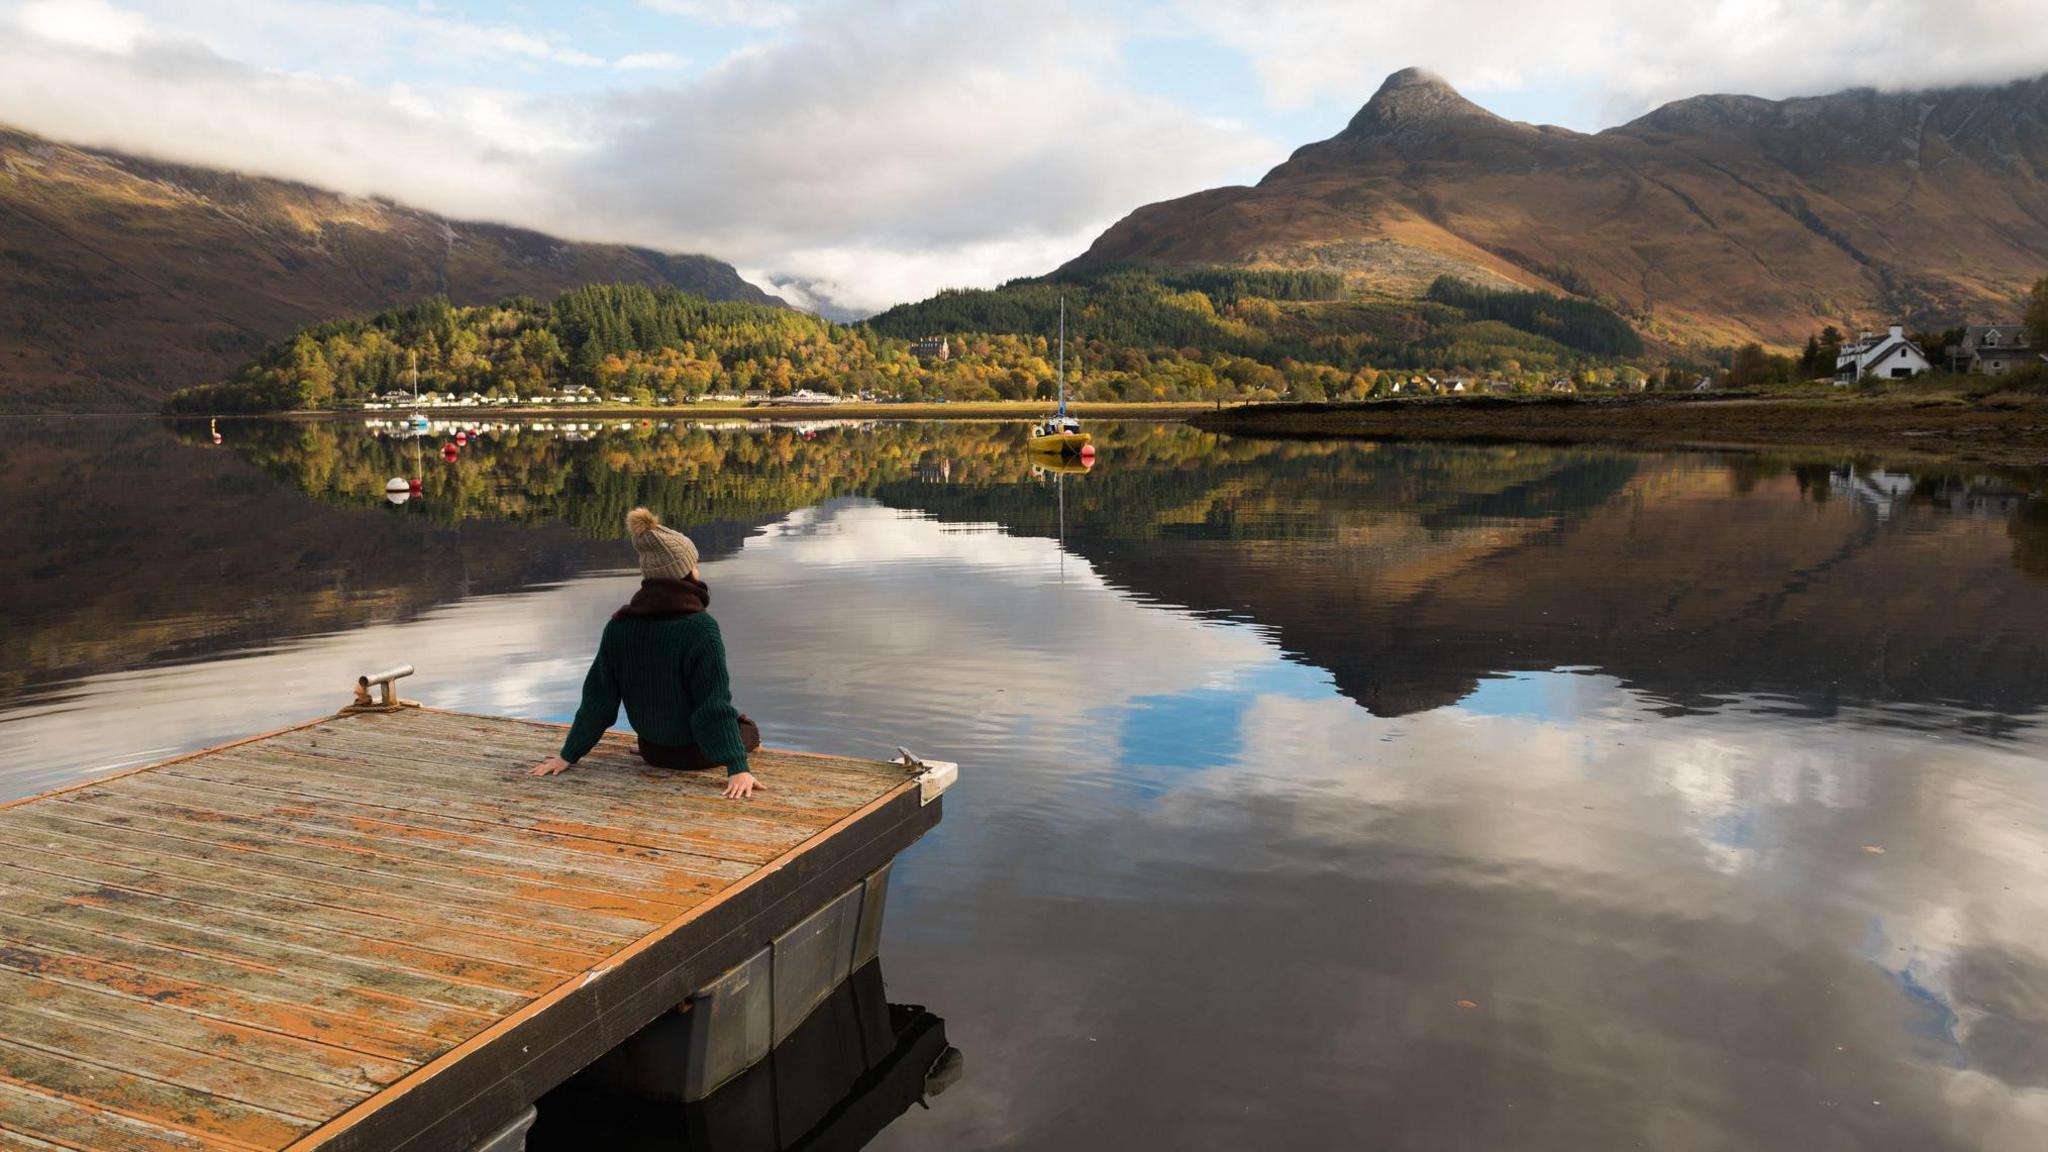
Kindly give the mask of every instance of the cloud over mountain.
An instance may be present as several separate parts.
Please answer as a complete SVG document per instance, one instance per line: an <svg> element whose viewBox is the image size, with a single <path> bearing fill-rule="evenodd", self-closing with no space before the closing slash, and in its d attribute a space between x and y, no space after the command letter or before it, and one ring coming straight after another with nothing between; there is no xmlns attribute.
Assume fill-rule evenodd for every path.
<svg viewBox="0 0 2048 1152"><path fill-rule="evenodd" d="M945 285L1043 270L1071 253L1130 204L1256 164L1272 147L1245 128L1215 123L1118 82L1113 29L1075 11L1013 3L940 6L951 18L874 2L834 5L686 80L544 95L475 85L449 89L263 66L258 36L210 32L220 14L207 3L181 4L208 19L168 21L98 0L36 0L5 13L17 34L0 37L0 119L58 138L388 196L439 211L545 228L557 234L715 253L768 280L799 276L838 303L871 309ZM372 35L390 52L431 55L455 42L512 70L532 63L635 68L644 53L602 62L542 32L408 16L387 28L377 6L263 0L257 23L305 20L341 43Z"/></svg>
<svg viewBox="0 0 2048 1152"><path fill-rule="evenodd" d="M1055 266L1133 205L1252 176L1284 157L1287 141L1313 137L1302 120L1340 122L1392 68L1421 61L1509 117L1604 127L1699 90L1795 96L1861 83L1906 86L2013 79L2048 61L2048 0L1715 0L1659 9L1623 0L1391 0L1364 6L1345 0L1114 0L1110 3L847 0L645 0L593 5L541 0L484 18L452 6L359 0L0 0L0 121L65 140L393 197L443 214L508 222L567 236L715 253L769 283L798 283L839 305L869 310L950 284L986 283Z"/></svg>

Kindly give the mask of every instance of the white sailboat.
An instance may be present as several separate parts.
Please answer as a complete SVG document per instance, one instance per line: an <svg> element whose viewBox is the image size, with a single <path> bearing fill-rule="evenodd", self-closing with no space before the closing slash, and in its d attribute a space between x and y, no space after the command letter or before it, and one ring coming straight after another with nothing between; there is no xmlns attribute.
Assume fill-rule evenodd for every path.
<svg viewBox="0 0 2048 1152"><path fill-rule="evenodd" d="M1060 299L1058 381L1058 410L1033 427L1027 444L1033 452L1065 456L1093 455L1091 435L1082 429L1078 420L1068 414L1064 377L1064 297Z"/></svg>
<svg viewBox="0 0 2048 1152"><path fill-rule="evenodd" d="M413 398L413 410L407 421L407 429L415 433L426 433L430 428L430 422L419 410L419 399L417 361L417 353L411 356L410 369Z"/></svg>

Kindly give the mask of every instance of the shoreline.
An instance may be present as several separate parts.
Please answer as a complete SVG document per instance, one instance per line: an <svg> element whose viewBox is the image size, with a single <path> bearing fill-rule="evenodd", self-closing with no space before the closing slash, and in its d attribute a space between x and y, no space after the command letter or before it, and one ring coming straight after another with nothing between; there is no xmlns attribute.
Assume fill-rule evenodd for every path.
<svg viewBox="0 0 2048 1152"><path fill-rule="evenodd" d="M1920 458L2009 467L2048 467L2048 395L2004 393L1983 404L1954 394L1800 397L1750 395L1729 397L1647 396L1603 398L1440 398L1349 403L1242 405L1191 417L1190 424L1207 431L1250 437L1460 441L1471 443L1605 444L1620 447L1699 450L1806 450Z"/></svg>
<svg viewBox="0 0 2048 1152"><path fill-rule="evenodd" d="M469 408L424 408L419 411L431 421L483 421L505 418L578 420L582 419L659 418L689 422L729 420L769 421L913 419L918 420L1024 420L1042 417L1054 409L1052 401L1013 402L865 403L807 406L677 405L616 405L606 404ZM1130 403L1112 402L1069 403L1069 411L1079 417L1102 419L1182 419L1220 409L1211 401ZM376 411L353 409L230 414L145 413L170 421L265 420L401 419L412 414L410 407Z"/></svg>

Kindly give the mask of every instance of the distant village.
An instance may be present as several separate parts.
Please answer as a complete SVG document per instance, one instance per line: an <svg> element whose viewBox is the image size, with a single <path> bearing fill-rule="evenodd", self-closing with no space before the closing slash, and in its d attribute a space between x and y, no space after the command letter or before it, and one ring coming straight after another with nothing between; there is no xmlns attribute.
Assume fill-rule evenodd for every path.
<svg viewBox="0 0 2048 1152"><path fill-rule="evenodd" d="M1729 373L1667 374L1659 381L1638 369L1587 369L1574 376L1558 375L1535 383L1496 376L1394 372L1380 373L1373 394L1391 397L1538 393L1577 394L1583 390L1644 391L1660 383L1663 391L1713 392L1730 386ZM1906 335L1903 325L1893 325L1883 332L1865 332L1841 344L1835 354L1833 380L1838 387L1867 381L1911 379L1936 370L1938 366L1921 345ZM364 411L410 409L541 408L586 405L628 405L646 402L624 394L605 394L592 387L572 384L553 392L489 396L478 393L388 391L361 404ZM1966 326L1959 343L1947 346L1943 368L1957 375L2000 376L2029 365L2048 365L2048 351L2035 348L2023 323L2015 321ZM778 395L762 389L688 396L654 395L654 406L699 405L812 408L855 403L893 403L902 398L867 392L839 394L801 388ZM923 362L946 362L953 352L948 337L929 337L912 342L911 351Z"/></svg>
<svg viewBox="0 0 2048 1152"><path fill-rule="evenodd" d="M364 411L422 408L518 408L606 404L615 406L639 403L632 397L620 394L607 395L583 385L568 385L554 393L537 393L525 396L425 391L417 395L405 390L391 390L361 404ZM772 407L817 407L837 404L887 402L889 398L879 397L871 393L839 395L800 388L787 394L773 395L761 389L740 393L713 393L684 398L679 403ZM652 402L660 407L678 403L676 397L656 396Z"/></svg>

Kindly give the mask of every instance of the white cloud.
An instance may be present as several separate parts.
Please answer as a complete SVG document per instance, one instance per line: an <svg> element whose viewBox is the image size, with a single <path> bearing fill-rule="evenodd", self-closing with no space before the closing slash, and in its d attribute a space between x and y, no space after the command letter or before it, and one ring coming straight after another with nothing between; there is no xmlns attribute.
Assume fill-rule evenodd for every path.
<svg viewBox="0 0 2048 1152"><path fill-rule="evenodd" d="M103 0L38 0L21 6L18 16L22 28L29 33L54 43L109 53L126 54L149 32L148 21L138 14L117 8Z"/></svg>
<svg viewBox="0 0 2048 1152"><path fill-rule="evenodd" d="M906 15L886 5L849 5L812 16L786 38L731 57L690 88L625 92L605 101L616 132L605 151L583 157L575 184L626 228L662 241L703 243L743 262L824 285L839 302L873 309L945 286L1041 272L1073 255L1099 230L1145 200L1190 191L1228 175L1247 174L1274 155L1274 146L1242 128L1209 123L1179 105L1134 91L1118 82L1114 27L1069 9L986 3L973 5L973 31L921 8Z"/></svg>
<svg viewBox="0 0 2048 1152"><path fill-rule="evenodd" d="M1173 102L1133 91L1119 77L1116 27L1073 9L1022 3L939 3L905 10L881 0L845 1L733 54L692 81L574 94L364 83L395 54L426 60L444 52L581 67L598 58L549 33L327 0L179 0L175 34L157 20L118 59L37 33L0 40L0 119L65 139L299 179L355 193L378 193L448 214L508 221L576 238L626 241L716 256L808 284L840 305L869 311L949 285L981 284L1049 269L1138 203L1253 173L1278 150L1241 126L1209 122ZM331 42L318 74L283 72L268 62L298 54L287 45ZM625 72L682 63L653 47L612 64Z"/></svg>
<svg viewBox="0 0 2048 1152"><path fill-rule="evenodd" d="M2004 81L2048 70L2048 0L1701 0L1689 4L1647 5L1635 0L1584 0L1536 5L1519 0L1271 0L1254 6L1231 0L1174 0L1181 27L1247 54L1271 101L1294 107L1321 98L1362 101L1390 71L1413 65L1428 67L1472 94L1559 88L1583 93L1584 127L1604 127L1675 99L1713 91L1779 97L1867 86L1894 89Z"/></svg>
<svg viewBox="0 0 2048 1152"><path fill-rule="evenodd" d="M685 58L669 52L653 51L626 54L613 61L612 67L622 71L669 71L678 70L686 66L687 62Z"/></svg>
<svg viewBox="0 0 2048 1152"><path fill-rule="evenodd" d="M778 0L639 0L640 5L649 10L683 17L704 24L767 28L788 24L797 17L795 5Z"/></svg>
<svg viewBox="0 0 2048 1152"><path fill-rule="evenodd" d="M1428 65L1497 108L1579 101L1578 127L1600 127L1701 90L1786 94L1858 83L1926 84L2011 78L2048 62L2048 0L1715 0L1654 10L1626 0L1533 5L1521 0L1268 0L1134 0L1108 6L999 0L822 0L815 4L734 0L640 0L687 36L692 24L758 28L712 68L686 73L688 43L646 36L619 48L525 21L468 20L438 8L333 0L0 0L0 120L63 139L385 195L447 214L515 223L578 239L615 240L716 255L813 299L870 311L950 285L982 285L1047 270L1078 253L1099 231L1144 202L1255 177L1303 139L1274 140L1257 126L1291 106L1361 102L1395 67ZM1156 45L1191 36L1246 57L1258 79L1234 117L1144 92L1122 50L1133 35Z"/></svg>

